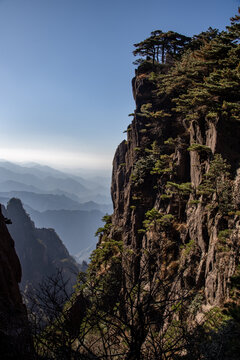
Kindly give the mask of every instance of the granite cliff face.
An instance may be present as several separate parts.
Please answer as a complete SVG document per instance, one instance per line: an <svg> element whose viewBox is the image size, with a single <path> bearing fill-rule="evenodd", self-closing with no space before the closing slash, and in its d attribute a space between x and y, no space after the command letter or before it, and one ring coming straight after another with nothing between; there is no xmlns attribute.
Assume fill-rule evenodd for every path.
<svg viewBox="0 0 240 360"><path fill-rule="evenodd" d="M203 308L209 308L230 301L230 288L231 278L235 273L239 262L240 238L239 206L240 160L240 123L223 119L218 117L210 118L206 117L191 121L185 119L180 115L173 114L158 121L149 118L143 108L144 104L150 104L158 112L169 109L169 100L165 95L157 99L154 95L155 85L149 80L150 74L138 72L133 80L133 95L136 102L136 108L134 118L127 131L129 137L118 146L113 162L112 193L114 212L112 217L113 229L121 228L123 243L140 253L144 249L158 249L158 261L162 263L164 270L178 274L180 269L184 269L182 286L186 288L194 287L202 291L204 295ZM144 227L143 221L150 218L145 214L153 208L157 211L155 217L148 221L148 225ZM211 177L213 189L205 189L211 184L206 182L210 177L209 170L215 174ZM165 220L169 222L165 227L161 225L161 217L166 216ZM224 173L227 167L229 174ZM114 236L114 229L110 235ZM218 202L222 203L222 209Z"/></svg>
<svg viewBox="0 0 240 360"><path fill-rule="evenodd" d="M22 359L30 359L31 347L31 343L28 330L27 315L25 305L23 304L21 295L19 289L19 284L22 276L20 263L14 247L14 242L9 233L5 223L5 219L0 212L0 240L1 244L0 249L0 349L1 357L5 359L13 359L17 358Z"/></svg>
<svg viewBox="0 0 240 360"><path fill-rule="evenodd" d="M136 45L144 52L149 44L155 44L155 48L146 60L141 59L132 82L133 96L136 103L133 120L127 129L127 139L119 145L114 156L111 191L114 209L113 216L105 218L105 226L99 229L100 239L89 270L95 266L95 274L101 277L105 270L98 258L106 260L106 248L115 247L114 258L121 256L121 279L111 276L120 286L118 311L125 326L129 329L126 359L171 359L180 358L213 359L217 356L221 359L239 359L238 339L240 332L240 291L240 203L239 199L240 167L240 121L239 24L240 16L235 16L227 32L218 33L214 28L192 39L187 49L183 49L178 59L169 58L157 64L153 61L163 37L169 38L173 33L153 32L151 37ZM114 272L114 259L108 253L108 272Z"/></svg>
<svg viewBox="0 0 240 360"><path fill-rule="evenodd" d="M193 298L188 304L187 317L189 326L196 329L202 326L207 328L209 319L215 324L216 338L212 337L209 344L202 346L208 348L205 353L198 349L195 354L196 358L214 358L216 350L222 359L238 359L239 349L236 345L239 334L239 316L240 234L240 200L239 196L240 184L240 121L224 111L225 101L230 101L227 94L213 97L219 110L214 112L214 105L205 103L194 107L186 114L174 110L177 94L167 93L163 75L155 82L153 73L140 67L132 81L133 93L136 104L133 121L127 128L127 141L123 141L117 148L113 162L112 184L111 188L114 212L111 218L111 229L108 233L108 239L121 240L128 255L123 255L122 261L123 279L123 291L127 294L132 285L142 281L143 267L147 265L147 274L148 280L143 291L150 291L153 284L160 280L170 283L168 290L176 295L185 293L192 294ZM148 346L149 332L143 334L139 332L139 344L135 343L132 357L140 358ZM234 104L239 104L240 96L238 89L234 96ZM106 239L103 235L99 243L100 248ZM169 318L161 325L166 329ZM194 353L193 347L188 353ZM201 343L198 338L195 343Z"/></svg>

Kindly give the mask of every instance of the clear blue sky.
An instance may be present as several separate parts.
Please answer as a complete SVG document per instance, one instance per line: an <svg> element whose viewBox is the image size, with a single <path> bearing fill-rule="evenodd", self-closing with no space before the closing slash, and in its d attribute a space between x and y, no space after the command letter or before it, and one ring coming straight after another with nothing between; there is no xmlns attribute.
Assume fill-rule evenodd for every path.
<svg viewBox="0 0 240 360"><path fill-rule="evenodd" d="M118 144L124 137L123 132L131 119L127 116L135 109L131 91L131 79L134 74L132 44L140 41L149 36L151 31L157 29L172 30L188 35L193 35L205 30L210 26L222 29L229 24L229 18L237 13L237 8L240 4L240 0L203 0L199 1L187 0L121 0L0 0L0 158L18 161L35 161L57 166L104 168L110 168L114 152Z"/></svg>

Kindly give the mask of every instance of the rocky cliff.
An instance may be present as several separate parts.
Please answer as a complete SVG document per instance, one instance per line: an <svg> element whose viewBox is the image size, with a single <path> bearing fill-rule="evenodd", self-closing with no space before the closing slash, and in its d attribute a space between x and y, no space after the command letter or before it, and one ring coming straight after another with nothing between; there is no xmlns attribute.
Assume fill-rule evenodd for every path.
<svg viewBox="0 0 240 360"><path fill-rule="evenodd" d="M190 293L194 294L187 308L192 309L188 314L189 324L200 324L211 314L213 322L223 327L223 319L226 314L231 325L236 320L232 334L239 330L239 284L240 224L240 203L239 199L240 169L240 133L239 110L240 106L239 45L231 42L234 37L240 37L234 19L229 29L231 40L225 33L208 42L204 41L196 51L187 51L175 65L169 64L151 65L151 61L145 61L138 68L132 82L133 94L136 104L132 122L127 129L127 139L118 146L113 162L112 186L111 190L114 207L110 229L104 230L109 239L121 239L128 254L122 257L123 277L123 291L127 293L136 280L141 281L143 267L147 265L148 284L144 289L151 289L152 284L158 279L170 281L169 289L176 294ZM220 341L214 350L209 350L210 358L216 349L221 355L221 359L238 358L237 352L227 355L229 346ZM134 344L133 358L140 358L149 335L139 333L140 344ZM99 246L107 239L101 236ZM140 351L134 353L138 345Z"/></svg>
<svg viewBox="0 0 240 360"><path fill-rule="evenodd" d="M180 116L171 116L154 123L140 112L140 105L153 102L154 85L149 80L149 74L138 74L133 80L133 92L137 107L133 120L127 131L128 139L120 144L116 152L113 163L112 188L112 196L114 207L114 213L112 218L113 228L121 228L124 243L136 250L147 249L154 244L160 248L161 241L171 241L168 259L162 259L168 267L177 260L176 269L185 266L184 280L187 284L204 289L205 302L206 306L220 305L229 299L229 290L230 278L235 272L238 264L240 247L239 230L239 178L240 170L238 166L240 159L240 123L218 118L187 121ZM166 215L170 215L167 234L159 219ZM148 217L147 212L152 209L156 210L155 218L149 220L149 225L144 227L144 222ZM183 247L191 243L191 248L187 256L183 256ZM214 172L211 185L206 182L208 171ZM224 187L230 188L218 190L221 194L216 195L215 186ZM226 208L221 210L217 201L222 201ZM165 109L165 103L160 101L162 106L156 110ZM200 184L214 188L202 189ZM229 174L225 175L228 168Z"/></svg>
<svg viewBox="0 0 240 360"><path fill-rule="evenodd" d="M15 251L14 242L7 229L5 222L6 220L0 211L0 244L1 242L0 251L0 351L2 359L30 359L31 347L31 343L28 330L27 315L25 305L23 304L21 295L19 289L19 284L22 276L20 263Z"/></svg>
<svg viewBox="0 0 240 360"><path fill-rule="evenodd" d="M72 303L65 308L66 320L63 325L62 332L67 328L69 345L65 348L60 344L55 351L76 352L85 358L100 358L134 360L181 360L199 359L210 360L239 360L240 312L240 266L239 262L240 248L240 141L240 75L239 58L240 16L236 15L226 33L211 29L191 39L171 31L164 33L159 30L151 33L151 37L138 44L133 54L148 55L146 59L140 59L132 84L136 107L131 124L127 128L127 138L118 147L114 157L111 189L114 213L103 217L104 225L97 230L99 241L92 254L87 274L81 274ZM45 339L46 349L56 346L48 335ZM80 344L77 348L71 344Z"/></svg>

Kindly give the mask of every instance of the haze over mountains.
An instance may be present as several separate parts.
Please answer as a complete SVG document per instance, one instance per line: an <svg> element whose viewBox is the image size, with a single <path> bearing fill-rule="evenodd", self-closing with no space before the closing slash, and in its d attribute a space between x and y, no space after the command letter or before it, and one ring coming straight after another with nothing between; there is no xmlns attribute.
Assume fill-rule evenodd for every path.
<svg viewBox="0 0 240 360"><path fill-rule="evenodd" d="M0 161L0 202L6 206L10 198L20 198L25 209L30 215L37 227L54 228L72 255L78 254L78 261L86 260L96 243L95 232L100 225L102 216L106 213L111 213L112 209L111 200L109 195L110 179L98 176L85 178L57 170L50 167L34 164L26 166L22 166L14 163L4 161Z"/></svg>
<svg viewBox="0 0 240 360"><path fill-rule="evenodd" d="M37 164L30 166L22 166L12 163L4 161L0 161L0 189L5 192L13 190L22 191L28 191L38 193L46 193L59 195L63 194L79 202L94 201L102 203L111 203L109 193L110 179L102 177L97 177L85 178L71 174L65 173L46 166L37 165Z"/></svg>

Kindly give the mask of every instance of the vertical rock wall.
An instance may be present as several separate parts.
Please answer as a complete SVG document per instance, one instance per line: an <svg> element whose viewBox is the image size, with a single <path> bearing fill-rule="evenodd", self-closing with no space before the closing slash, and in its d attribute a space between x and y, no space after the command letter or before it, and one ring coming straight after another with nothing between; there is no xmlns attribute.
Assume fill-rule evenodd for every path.
<svg viewBox="0 0 240 360"><path fill-rule="evenodd" d="M204 291L206 306L223 305L229 298L229 286L231 277L234 273L239 261L240 240L239 233L239 214L220 214L204 201L204 196L200 196L198 192L199 185L203 183L215 153L220 154L230 166L230 174L235 207L239 205L240 124L236 122L226 122L219 118L188 121L176 115L151 123L141 112L141 105L149 103L158 110L168 109L168 100L166 96L158 100L158 109L154 104L155 100L154 89L146 74L139 74L133 80L133 93L136 104L134 119L127 129L127 141L123 141L117 149L113 162L112 187L112 197L114 206L113 223L113 228L120 228L122 232L122 239L125 245L140 253L143 248L149 249L154 241L159 247L159 260L164 261L165 252L161 252L159 244L164 241L174 244L167 250L168 256L166 267L175 265L175 274L184 268L184 287L189 288L195 287ZM146 170L142 180L137 185L133 178L134 171L140 160L147 157L154 141L158 144L161 154L169 156L174 172L154 174ZM146 216L146 212L153 208L157 209L161 214L172 214L174 218L171 229L168 233L157 229L140 233ZM180 202L177 192L166 199L166 185L169 181L179 184L191 182L191 192ZM219 233L226 229L230 230L225 247L220 243ZM194 143L204 147L208 151L189 151L189 146ZM170 137L174 139L174 146L170 152L165 143ZM191 242L193 246L184 257L182 248ZM213 204L216 199L213 196L209 198Z"/></svg>

